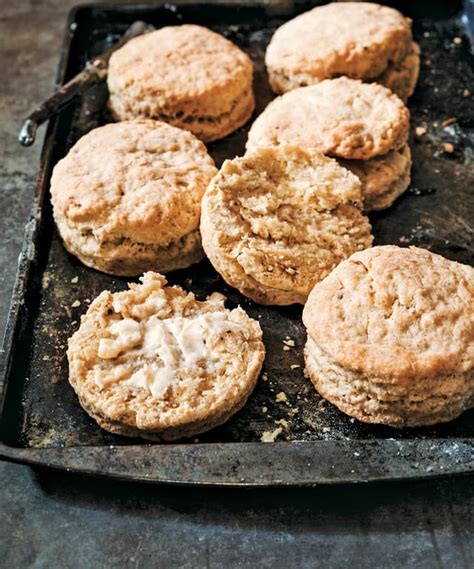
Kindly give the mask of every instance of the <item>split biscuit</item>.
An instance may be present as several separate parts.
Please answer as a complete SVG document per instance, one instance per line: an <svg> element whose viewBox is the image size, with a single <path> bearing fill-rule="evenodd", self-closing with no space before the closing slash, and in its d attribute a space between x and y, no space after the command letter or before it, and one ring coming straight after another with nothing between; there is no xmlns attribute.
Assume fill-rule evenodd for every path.
<svg viewBox="0 0 474 569"><path fill-rule="evenodd" d="M334 145L343 142L344 130L355 134L359 128L360 134L369 146L371 138L378 137L378 147L386 151L385 139L390 139L392 128L390 121L386 121L384 130L377 110L372 118L368 114L365 118L357 99L365 98L364 105L371 101L371 92L387 97L386 103L389 108L394 99L400 111L398 120L394 119L393 124L398 128L403 125L399 135L391 138L392 145L398 145L398 136L402 139L407 136L408 128L404 106L384 87L363 85L359 82L344 79L335 81L339 92L348 81L353 91L362 90L351 102L357 108L353 113L344 111L342 107L338 109L327 107L329 98L321 94L325 83L315 87L298 89L279 98L269 105L252 126L247 143L248 150L262 146L288 144L299 145L309 150L343 154L338 149L334 152ZM362 184L362 192L365 210L376 210L388 207L408 188L410 181L411 155L409 145L405 142L402 146L365 160L338 158L339 162L358 176ZM339 102L345 98L344 93L340 93ZM345 148L343 152L347 155L351 153ZM356 134L353 139L357 145ZM380 101L377 106L382 107Z"/></svg>
<svg viewBox="0 0 474 569"><path fill-rule="evenodd" d="M310 153L301 148L288 146L260 148L247 153L244 157L226 161L207 189L202 202L201 230L204 250L213 265L227 283L256 302L264 304L285 305L304 302L315 283L322 279L340 262L356 251L370 246L372 242L371 225L360 209L361 196L359 179L335 161L316 153Z"/></svg>
<svg viewBox="0 0 474 569"><path fill-rule="evenodd" d="M264 358L265 351L260 326L240 308L229 310L225 308L222 295L214 294L205 301L197 301L192 293L187 293L177 286L167 288L165 277L148 271L141 279L141 284L130 284L128 291L113 293L105 290L95 299L82 319L78 330L68 342L69 380L83 408L104 429L121 435L167 441L198 435L224 423L243 406L255 386Z"/></svg>
<svg viewBox="0 0 474 569"><path fill-rule="evenodd" d="M318 392L345 413L362 421L399 427L431 425L452 420L474 405L474 268L451 261L426 250L413 247L407 249L394 246L379 246L357 253L342 263L325 279L314 287L303 310L303 320L308 332L305 356L307 373Z"/></svg>
<svg viewBox="0 0 474 569"><path fill-rule="evenodd" d="M108 71L109 107L116 120L125 120L137 118L149 118L164 121L178 127L189 130L205 142L223 138L243 125L250 118L255 106L253 91L253 66L249 57L235 45L221 35L201 26L193 25L169 26L133 39L112 54Z"/></svg>
<svg viewBox="0 0 474 569"><path fill-rule="evenodd" d="M189 132L153 120L136 120L107 125L93 130L79 140L54 169L51 181L51 189L54 217L66 249L88 266L110 274L122 276L135 276L152 269L163 272L184 268L200 260L203 255L199 230L200 209L201 199L207 185L217 171L203 143Z"/></svg>

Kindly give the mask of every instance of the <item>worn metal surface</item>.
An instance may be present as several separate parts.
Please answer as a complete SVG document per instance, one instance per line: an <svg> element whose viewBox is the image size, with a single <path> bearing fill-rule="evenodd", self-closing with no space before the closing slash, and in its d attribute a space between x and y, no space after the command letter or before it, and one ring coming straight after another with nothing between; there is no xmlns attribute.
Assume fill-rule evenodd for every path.
<svg viewBox="0 0 474 569"><path fill-rule="evenodd" d="M18 459L121 476L182 482L252 484L337 482L458 472L473 469L472 444L465 441L473 436L472 412L449 424L434 428L403 431L363 425L350 419L322 400L303 376L302 348L304 339L300 308L273 308L257 306L227 287L207 262L169 276L169 280L195 292L200 298L215 290L225 293L231 306L239 303L262 324L268 353L263 378L243 411L222 427L199 438L199 444L151 447L104 432L81 410L67 380L65 345L89 302L103 289L121 290L127 283L87 269L64 251L52 224L49 203L44 200L51 167L80 135L109 119L103 111L106 91L99 87L84 97L83 104L67 111L47 138L36 211L28 229L36 235L38 248L27 247L24 252L24 276L17 291L18 323L26 328L15 345L1 426L3 440L9 447L0 452ZM473 211L472 184L472 100L464 91L472 83L472 60L467 42L453 43L459 32L459 17L436 21L416 20L415 33L425 56L419 88L410 102L413 126L426 128L425 134L413 136L414 167L412 189L389 210L372 216L376 243L417 244L461 262L472 262L473 242L470 226ZM188 21L206 24L231 38L251 55L256 65L257 113L273 98L266 81L263 64L264 48L276 26L294 13L288 7L284 15L271 15L263 8L169 7L164 8L84 9L77 12L66 79L78 72L87 59L102 51L138 17L155 25ZM246 128L209 147L218 164L226 158L243 152ZM280 441L307 441L303 444L232 445L232 449L219 444L257 442L265 432L276 432ZM296 345L285 352L283 341L288 335ZM305 462L312 450L317 460ZM260 451L266 460L254 461ZM450 439L432 444L431 439ZM98 449L79 448L95 445Z"/></svg>
<svg viewBox="0 0 474 569"><path fill-rule="evenodd" d="M0 498L0 549L4 566L13 569L115 568L132 569L314 569L320 567L326 569L471 569L474 561L474 486L471 479L442 479L405 483L309 488L250 489L214 488L171 488L44 471L34 474L24 467L9 465L11 479L0 474L0 483L5 490Z"/></svg>

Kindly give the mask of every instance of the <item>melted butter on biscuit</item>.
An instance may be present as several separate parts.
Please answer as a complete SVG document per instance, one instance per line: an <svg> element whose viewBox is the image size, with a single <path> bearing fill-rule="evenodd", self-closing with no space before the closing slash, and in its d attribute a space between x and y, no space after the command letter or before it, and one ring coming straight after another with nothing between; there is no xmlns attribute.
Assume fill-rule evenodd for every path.
<svg viewBox="0 0 474 569"><path fill-rule="evenodd" d="M168 366L162 367L155 364L146 364L131 376L125 383L132 386L147 389L155 399L164 395L174 379L174 370Z"/></svg>
<svg viewBox="0 0 474 569"><path fill-rule="evenodd" d="M101 339L99 343L98 356L103 359L111 359L116 357L124 350L134 347L140 343L142 339L142 333L140 324L131 318L126 318L122 320L114 322L109 329L116 337L115 339Z"/></svg>
<svg viewBox="0 0 474 569"><path fill-rule="evenodd" d="M107 386L127 378L129 374L129 370L124 366L117 366L106 372L97 367L94 371L94 380L97 385L101 388L107 387Z"/></svg>
<svg viewBox="0 0 474 569"><path fill-rule="evenodd" d="M163 397L169 386L177 380L178 370L191 371L204 368L208 371L214 371L219 368L219 358L217 353L209 348L209 341L228 332L245 332L245 328L230 319L230 313L226 311L205 313L187 318L179 316L162 320L156 315L141 323L128 318L115 323L110 327L110 331L117 336L115 340L101 339L99 347L99 358L115 358L123 349L138 348L147 362L134 373L126 379L125 384L148 390L154 398ZM97 384L101 386L125 379L122 375L116 376L109 375L110 379L98 381L96 373L95 379Z"/></svg>

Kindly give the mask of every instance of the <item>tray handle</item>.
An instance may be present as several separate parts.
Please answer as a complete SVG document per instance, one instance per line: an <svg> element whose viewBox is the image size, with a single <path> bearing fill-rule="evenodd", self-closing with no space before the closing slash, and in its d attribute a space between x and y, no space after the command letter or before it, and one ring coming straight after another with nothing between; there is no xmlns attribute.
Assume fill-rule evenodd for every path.
<svg viewBox="0 0 474 569"><path fill-rule="evenodd" d="M21 145L26 147L30 146L34 143L38 126L59 112L71 102L75 97L80 95L92 86L105 80L107 76L108 63L112 53L133 38L153 30L154 28L142 21L135 21L127 30L117 43L108 50L87 64L85 69L68 82L63 85L58 89L47 99L36 108L24 121L21 127L18 138Z"/></svg>

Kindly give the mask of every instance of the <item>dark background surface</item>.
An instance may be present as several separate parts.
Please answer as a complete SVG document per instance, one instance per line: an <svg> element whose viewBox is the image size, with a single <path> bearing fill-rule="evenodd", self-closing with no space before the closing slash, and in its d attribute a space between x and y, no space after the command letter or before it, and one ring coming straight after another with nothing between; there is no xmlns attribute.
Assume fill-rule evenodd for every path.
<svg viewBox="0 0 474 569"><path fill-rule="evenodd" d="M154 487L47 472L34 472L26 467L0 463L0 557L4 567L296 567L434 567L465 568L474 566L474 486L472 477L405 483L322 488L310 490L244 490ZM41 144L41 137L32 149L21 149L16 142L18 123L34 104L51 92L67 12L74 1L38 0L10 2L0 0L0 63L2 71L0 107L0 232L3 237L0 247L0 330L3 331L25 222L30 209Z"/></svg>

